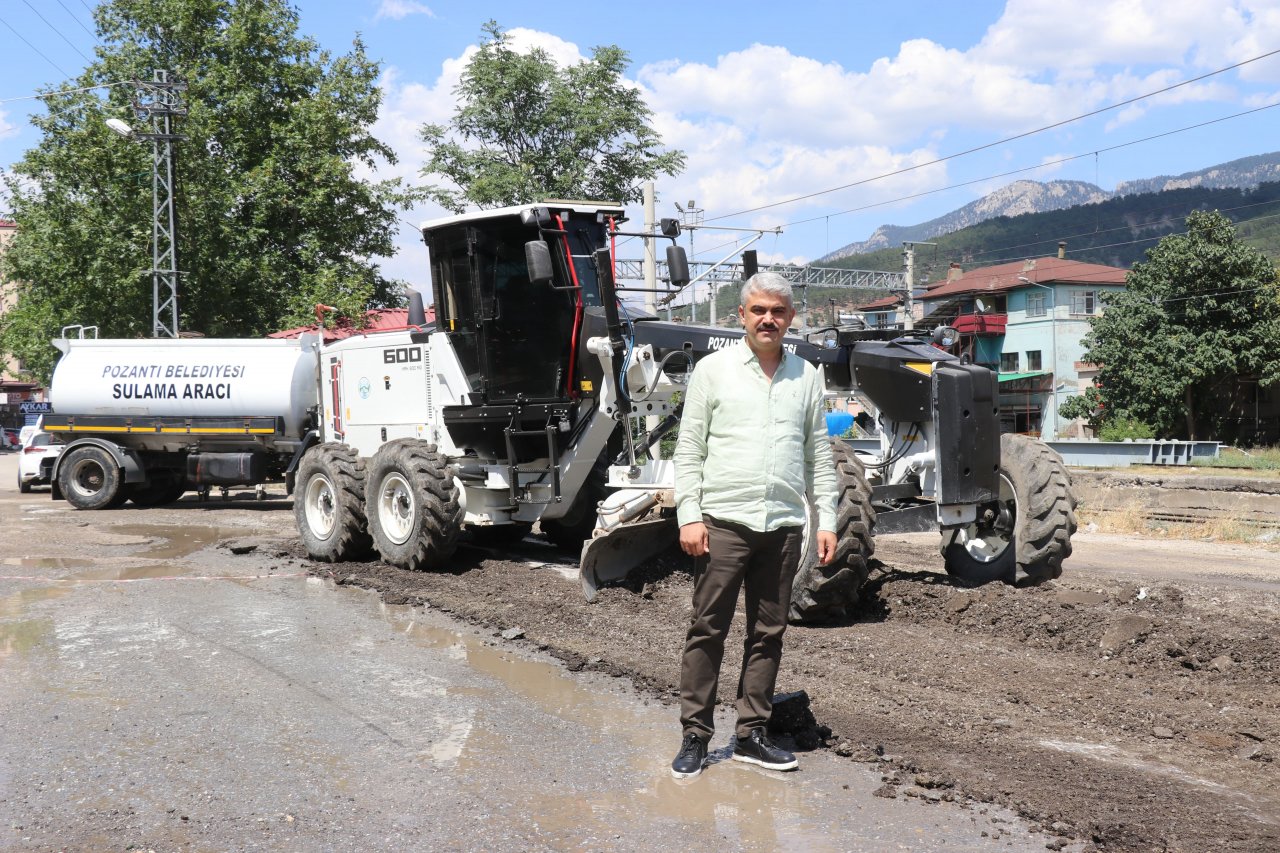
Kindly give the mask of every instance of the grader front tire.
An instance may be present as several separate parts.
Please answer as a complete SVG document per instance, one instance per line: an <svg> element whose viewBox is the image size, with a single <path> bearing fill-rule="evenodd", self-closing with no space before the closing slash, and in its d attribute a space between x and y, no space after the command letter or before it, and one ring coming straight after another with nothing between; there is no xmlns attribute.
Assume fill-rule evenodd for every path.
<svg viewBox="0 0 1280 853"><path fill-rule="evenodd" d="M464 514L458 485L447 469L444 458L433 445L414 439L398 439L382 446L369 463L366 499L369 533L378 552L385 561L400 568L417 570L443 567L455 551Z"/></svg>
<svg viewBox="0 0 1280 853"><path fill-rule="evenodd" d="M808 538L792 587L790 618L794 621L819 622L842 618L848 609L857 604L869 571L869 560L874 551L873 527L876 515L871 504L871 492L862 463L844 441L832 440L832 451L838 484L836 518L837 549L835 558L825 566L818 564L816 544L817 513L811 508L807 534Z"/></svg>

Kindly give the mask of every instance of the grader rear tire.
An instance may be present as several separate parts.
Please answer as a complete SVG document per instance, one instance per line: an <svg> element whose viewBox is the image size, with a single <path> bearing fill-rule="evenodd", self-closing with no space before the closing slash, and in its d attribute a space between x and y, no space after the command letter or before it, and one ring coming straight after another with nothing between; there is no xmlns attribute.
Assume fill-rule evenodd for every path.
<svg viewBox="0 0 1280 853"><path fill-rule="evenodd" d="M326 562L336 562L365 558L372 553L372 541L368 533L364 507L365 487L365 467L363 461L352 447L336 443L326 443L308 449L299 465L294 496L294 508L296 525L307 553L313 559Z"/></svg>
<svg viewBox="0 0 1280 853"><path fill-rule="evenodd" d="M366 498L369 531L375 547L383 560L397 567L413 570L443 567L455 551L464 515L457 483L447 470L444 458L433 445L416 439L397 439L382 446L369 463Z"/></svg>
<svg viewBox="0 0 1280 853"><path fill-rule="evenodd" d="M875 523L875 512L871 505L871 492L862 463L844 442L833 439L831 443L838 487L836 514L837 549L835 558L826 567L818 564L816 544L817 512L810 506L806 545L793 583L789 616L792 621L819 622L843 618L848 608L856 605L869 572L869 559L874 552L873 527Z"/></svg>
<svg viewBox="0 0 1280 853"><path fill-rule="evenodd" d="M943 533L943 552L947 573L971 583L998 581L1025 586L1036 585L1061 576L1063 562L1071 553L1071 537L1076 530L1075 501L1067 471L1060 457L1043 442L1021 435L1005 434L1001 436L1000 505L989 509L989 517L969 526Z"/></svg>

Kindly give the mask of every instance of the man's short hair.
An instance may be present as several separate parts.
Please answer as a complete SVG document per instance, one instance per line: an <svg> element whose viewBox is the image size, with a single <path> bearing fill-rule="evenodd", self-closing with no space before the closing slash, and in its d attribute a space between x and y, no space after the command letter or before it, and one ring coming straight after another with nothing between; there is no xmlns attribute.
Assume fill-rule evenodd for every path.
<svg viewBox="0 0 1280 853"><path fill-rule="evenodd" d="M747 280L740 289L739 305L745 307L749 296L753 292L758 292L784 298L790 306L794 306L793 292L791 283L778 273L770 272L758 272Z"/></svg>

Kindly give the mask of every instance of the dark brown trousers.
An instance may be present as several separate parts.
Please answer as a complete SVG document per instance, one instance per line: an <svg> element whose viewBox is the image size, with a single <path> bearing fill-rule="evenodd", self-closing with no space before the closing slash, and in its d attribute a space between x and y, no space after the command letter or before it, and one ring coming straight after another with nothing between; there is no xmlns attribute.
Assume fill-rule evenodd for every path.
<svg viewBox="0 0 1280 853"><path fill-rule="evenodd" d="M765 726L769 720L787 620L792 583L800 557L802 528L788 527L764 533L704 516L708 530L709 554L696 559L692 614L681 666L680 691L682 732L709 739L714 731L714 710L726 636L733 618L740 589L745 586L746 637L737 700L736 734L745 738L752 729Z"/></svg>

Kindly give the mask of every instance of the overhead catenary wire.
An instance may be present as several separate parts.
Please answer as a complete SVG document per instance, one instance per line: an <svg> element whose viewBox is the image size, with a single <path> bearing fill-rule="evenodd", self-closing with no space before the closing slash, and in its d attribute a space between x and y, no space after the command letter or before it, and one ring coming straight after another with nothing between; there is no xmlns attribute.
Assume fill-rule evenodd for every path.
<svg viewBox="0 0 1280 853"><path fill-rule="evenodd" d="M893 204L1000 178L1051 167L1113 151L1162 138L1279 107L1280 102L1260 107L1183 127L1088 152L1065 157L934 189L869 204L837 212L784 223L776 227L785 228Z"/></svg>
<svg viewBox="0 0 1280 853"><path fill-rule="evenodd" d="M96 40L96 34L84 25L71 11L63 2L63 0L55 0L58 4L76 24L80 26L86 33Z"/></svg>
<svg viewBox="0 0 1280 853"><path fill-rule="evenodd" d="M55 33L83 58L88 62L93 62L90 58L64 34L53 24L46 18L27 0L21 1Z"/></svg>
<svg viewBox="0 0 1280 853"><path fill-rule="evenodd" d="M715 221L744 215L820 196L885 179L949 161L1014 141L1032 136L1127 106L1142 101L1279 54L1280 48L1144 94L1105 106L1073 117L927 161L842 185L710 218L706 221Z"/></svg>
<svg viewBox="0 0 1280 853"><path fill-rule="evenodd" d="M37 54L57 70L63 77L68 78L72 76L64 70L45 54L29 41L20 33L2 16L0 16L0 23L2 23Z"/></svg>
<svg viewBox="0 0 1280 853"><path fill-rule="evenodd" d="M139 84L134 81L115 81L106 83L33 94L6 98L0 98L0 104L8 103L26 100L38 100L57 95L81 93L98 89L119 86L134 86ZM141 85L146 85L145 80Z"/></svg>

